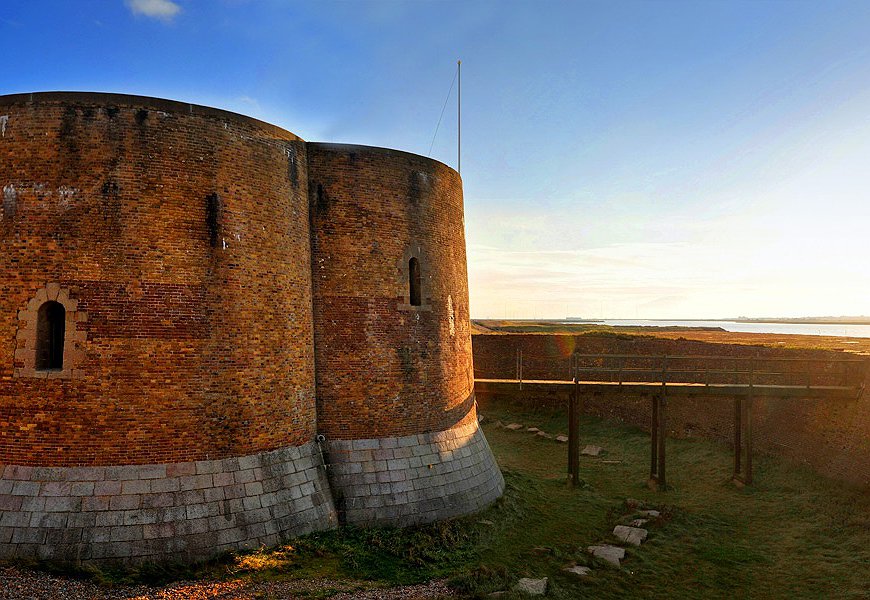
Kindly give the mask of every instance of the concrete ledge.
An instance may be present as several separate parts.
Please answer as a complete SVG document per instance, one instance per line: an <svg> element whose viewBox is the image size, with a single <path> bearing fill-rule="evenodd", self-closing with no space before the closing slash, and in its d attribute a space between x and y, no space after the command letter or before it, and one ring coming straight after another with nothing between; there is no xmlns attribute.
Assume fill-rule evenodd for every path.
<svg viewBox="0 0 870 600"><path fill-rule="evenodd" d="M80 563L97 562L135 562L175 559L188 561L205 558L223 551L274 545L288 537L335 527L338 523L317 446L312 443L244 457L170 464L72 468L0 466L0 558L33 558Z"/></svg>
<svg viewBox="0 0 870 600"><path fill-rule="evenodd" d="M443 431L392 438L329 441L329 477L340 519L344 523L365 526L404 526L429 522L476 512L484 508L500 497L504 490L504 481L482 431L475 422Z"/></svg>

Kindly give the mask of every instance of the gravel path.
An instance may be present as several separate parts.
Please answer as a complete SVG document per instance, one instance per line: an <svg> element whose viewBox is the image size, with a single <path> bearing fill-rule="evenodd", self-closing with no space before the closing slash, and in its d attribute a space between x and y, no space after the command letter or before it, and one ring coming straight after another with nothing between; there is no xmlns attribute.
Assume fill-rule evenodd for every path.
<svg viewBox="0 0 870 600"><path fill-rule="evenodd" d="M337 592L329 598L336 600L407 600L449 598L456 597L443 581L434 581L420 585L359 591L359 585L351 581L319 580L293 580L274 582L252 582L241 580L217 582L180 582L161 587L142 586L102 587L87 581L53 576L49 574L12 567L0 568L0 600L277 600L309 597L312 593Z"/></svg>

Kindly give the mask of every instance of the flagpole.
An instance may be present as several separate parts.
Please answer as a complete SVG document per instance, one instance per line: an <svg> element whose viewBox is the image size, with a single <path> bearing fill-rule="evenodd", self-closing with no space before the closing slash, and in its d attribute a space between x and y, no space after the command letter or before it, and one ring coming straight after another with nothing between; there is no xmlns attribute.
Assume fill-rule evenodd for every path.
<svg viewBox="0 0 870 600"><path fill-rule="evenodd" d="M461 60L457 60L457 67L458 89L457 115L458 113L458 128L457 151L457 170L461 175Z"/></svg>

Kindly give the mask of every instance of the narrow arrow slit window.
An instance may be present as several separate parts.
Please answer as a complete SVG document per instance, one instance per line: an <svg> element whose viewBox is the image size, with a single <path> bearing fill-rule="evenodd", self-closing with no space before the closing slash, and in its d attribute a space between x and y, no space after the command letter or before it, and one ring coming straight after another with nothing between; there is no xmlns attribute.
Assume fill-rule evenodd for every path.
<svg viewBox="0 0 870 600"><path fill-rule="evenodd" d="M421 285L421 271L419 262L416 257L410 257L408 268L409 278L409 304L413 306L421 306L422 302Z"/></svg>

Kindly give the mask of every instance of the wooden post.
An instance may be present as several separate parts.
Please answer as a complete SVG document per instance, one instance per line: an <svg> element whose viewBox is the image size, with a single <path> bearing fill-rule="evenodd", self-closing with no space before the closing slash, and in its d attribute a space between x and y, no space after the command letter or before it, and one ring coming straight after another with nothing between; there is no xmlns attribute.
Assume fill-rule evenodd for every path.
<svg viewBox="0 0 870 600"><path fill-rule="evenodd" d="M753 444L752 439L752 409L754 402L754 385L755 361L753 357L750 362L748 385L748 394L745 399L739 398L735 400L735 448L734 481L739 484L751 485L753 480L752 463Z"/></svg>
<svg viewBox="0 0 870 600"><path fill-rule="evenodd" d="M666 471L666 403L667 365L668 357L664 355L661 370L661 392L652 398L651 447L650 474L649 486L663 492L667 488Z"/></svg>
<svg viewBox="0 0 870 600"><path fill-rule="evenodd" d="M734 426L734 479L740 478L741 470L742 440L742 423L743 403L742 398L737 397L734 402L734 415L735 419Z"/></svg>
<svg viewBox="0 0 870 600"><path fill-rule="evenodd" d="M668 377L668 357L666 354L663 359L662 370L662 383L661 394L658 400L659 404L658 417L658 421L659 429L657 437L658 445L658 459L657 476L658 490L665 491L667 487L666 478L666 409L667 405L666 392L666 388Z"/></svg>
<svg viewBox="0 0 870 600"><path fill-rule="evenodd" d="M651 453L649 487L662 491L667 489L666 470L666 406L667 402L664 393L652 398L651 446Z"/></svg>
<svg viewBox="0 0 870 600"><path fill-rule="evenodd" d="M518 369L519 377L518 375L519 383L519 387L522 391L523 371L523 354L521 349L519 350L518 365Z"/></svg>
<svg viewBox="0 0 870 600"><path fill-rule="evenodd" d="M569 406L568 425L569 429L568 436L568 482L571 487L579 487L579 386L575 376L574 384L569 399Z"/></svg>
<svg viewBox="0 0 870 600"><path fill-rule="evenodd" d="M663 392L659 400L659 414L658 451L658 459L657 482L659 491L665 491L667 488L666 473L666 454L665 450L666 436L666 412L667 400Z"/></svg>
<svg viewBox="0 0 870 600"><path fill-rule="evenodd" d="M658 433L659 429L658 422L659 417L658 415L659 405L656 395L651 398L651 423L650 427L651 437L651 450L650 473L650 483L653 484L657 478L658 460L657 454L658 450Z"/></svg>
<svg viewBox="0 0 870 600"><path fill-rule="evenodd" d="M746 407L746 412L744 416L745 446L745 468L744 481L746 485L752 485L753 479L752 457L753 451L752 426L752 421L754 398L752 394L747 398Z"/></svg>
<svg viewBox="0 0 870 600"><path fill-rule="evenodd" d="M521 392L523 388L522 384L523 376L523 367L522 350L519 348L516 349L515 373L515 377L518 382L519 386L518 387Z"/></svg>

